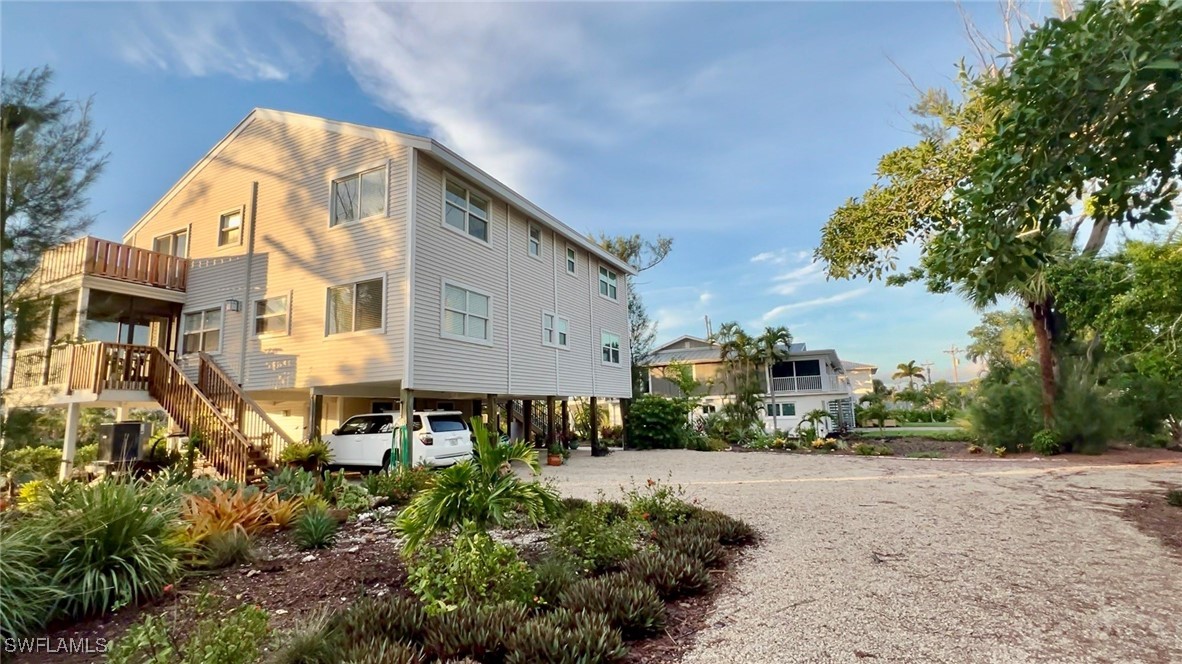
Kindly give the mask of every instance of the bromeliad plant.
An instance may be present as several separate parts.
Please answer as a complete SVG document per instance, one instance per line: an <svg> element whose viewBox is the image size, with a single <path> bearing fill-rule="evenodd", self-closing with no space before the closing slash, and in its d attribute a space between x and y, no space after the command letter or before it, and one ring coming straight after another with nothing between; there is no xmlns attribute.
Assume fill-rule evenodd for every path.
<svg viewBox="0 0 1182 664"><path fill-rule="evenodd" d="M406 550L412 552L433 534L451 531L465 524L471 524L479 529L507 526L518 512L535 525L562 510L558 495L550 488L536 482L524 480L513 472L512 465L520 462L536 475L541 473L536 451L524 442L498 443L479 419L473 417L474 455L472 460L459 463L438 472L426 489L417 495L398 518L397 528L406 538Z"/></svg>

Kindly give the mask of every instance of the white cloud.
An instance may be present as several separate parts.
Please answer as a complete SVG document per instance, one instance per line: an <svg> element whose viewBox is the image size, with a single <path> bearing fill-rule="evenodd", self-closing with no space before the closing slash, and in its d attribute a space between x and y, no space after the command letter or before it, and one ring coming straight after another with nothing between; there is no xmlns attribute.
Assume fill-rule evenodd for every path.
<svg viewBox="0 0 1182 664"><path fill-rule="evenodd" d="M762 252L750 258L750 262L754 263L771 262L775 263L782 262L784 250L780 250L776 251L768 251Z"/></svg>
<svg viewBox="0 0 1182 664"><path fill-rule="evenodd" d="M761 318L762 322L767 323L791 311L820 307L850 300L869 292L869 288L860 288L830 296L817 298L778 306L763 314Z"/></svg>
<svg viewBox="0 0 1182 664"><path fill-rule="evenodd" d="M767 291L773 294L785 296L794 294L802 287L824 281L823 263L813 262L771 278L776 283Z"/></svg>
<svg viewBox="0 0 1182 664"><path fill-rule="evenodd" d="M711 292L707 291L703 291L699 296L699 302L704 305L709 303L713 300L714 296Z"/></svg>
<svg viewBox="0 0 1182 664"><path fill-rule="evenodd" d="M310 69L315 60L307 54L311 49L293 44L276 30L258 22L244 20L234 7L207 3L189 5L178 3L168 6L167 11L156 5L139 5L138 14L128 18L117 36L117 55L130 64L149 69L156 69L197 77L225 75L248 81L281 81Z"/></svg>

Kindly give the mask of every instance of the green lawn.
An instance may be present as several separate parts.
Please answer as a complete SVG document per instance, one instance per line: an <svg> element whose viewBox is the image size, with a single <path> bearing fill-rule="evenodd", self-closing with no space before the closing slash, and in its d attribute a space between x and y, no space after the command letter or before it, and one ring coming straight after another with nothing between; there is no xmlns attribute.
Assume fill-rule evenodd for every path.
<svg viewBox="0 0 1182 664"><path fill-rule="evenodd" d="M875 429L859 432L855 435L865 438L891 438L914 437L945 441L972 441L972 434L966 429L944 430L926 430L922 428L912 428L909 424L908 428L888 428L881 431Z"/></svg>

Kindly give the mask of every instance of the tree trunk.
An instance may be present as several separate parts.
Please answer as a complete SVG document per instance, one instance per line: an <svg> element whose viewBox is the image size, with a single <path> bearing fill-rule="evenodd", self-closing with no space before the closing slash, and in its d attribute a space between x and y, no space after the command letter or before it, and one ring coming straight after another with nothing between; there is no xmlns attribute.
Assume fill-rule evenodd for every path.
<svg viewBox="0 0 1182 664"><path fill-rule="evenodd" d="M1096 218L1093 223L1089 238L1083 250L1083 254L1087 256L1096 256L1105 243L1108 232L1111 226L1111 221L1104 218Z"/></svg>
<svg viewBox="0 0 1182 664"><path fill-rule="evenodd" d="M773 436L778 432L778 413L777 404L772 375L771 366L768 365L765 371L767 383L767 392L770 396L770 401L772 409L773 429Z"/></svg>
<svg viewBox="0 0 1182 664"><path fill-rule="evenodd" d="M1041 375L1042 393L1042 411L1044 427L1051 428L1054 420L1054 407L1056 392L1055 366L1051 335L1049 329L1051 310L1049 299L1042 302L1028 303L1028 307L1031 312L1038 353L1038 361Z"/></svg>

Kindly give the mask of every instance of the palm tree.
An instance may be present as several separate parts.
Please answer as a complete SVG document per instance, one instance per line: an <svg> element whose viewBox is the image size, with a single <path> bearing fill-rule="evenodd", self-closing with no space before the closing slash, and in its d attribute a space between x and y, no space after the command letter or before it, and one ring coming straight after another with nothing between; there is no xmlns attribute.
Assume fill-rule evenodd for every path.
<svg viewBox="0 0 1182 664"><path fill-rule="evenodd" d="M764 331L755 341L757 355L759 360L765 366L765 376L772 409L773 431L778 431L778 414L776 406L776 396L772 376L772 368L775 363L787 359L792 341L792 337L788 329L783 326L772 327L768 326Z"/></svg>
<svg viewBox="0 0 1182 664"><path fill-rule="evenodd" d="M905 363L898 363L897 370L892 376L892 380L907 379L909 388L914 390L914 379L918 377L922 380L926 380L925 374L923 368L917 365L916 361L912 360Z"/></svg>

